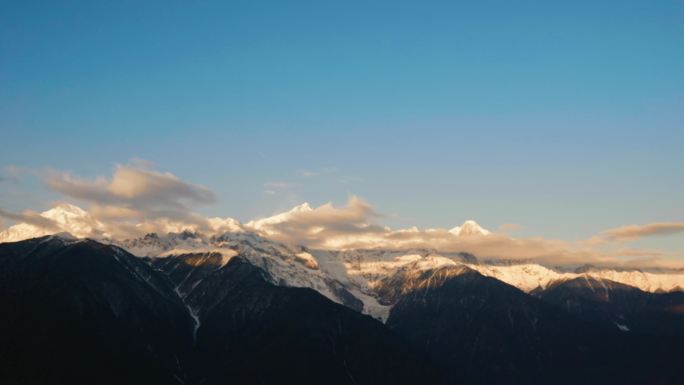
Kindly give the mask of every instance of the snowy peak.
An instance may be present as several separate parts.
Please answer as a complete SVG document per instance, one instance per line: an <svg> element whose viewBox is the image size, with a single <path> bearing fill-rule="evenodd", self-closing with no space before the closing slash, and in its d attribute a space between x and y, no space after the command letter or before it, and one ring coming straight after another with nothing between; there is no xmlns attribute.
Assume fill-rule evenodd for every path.
<svg viewBox="0 0 684 385"><path fill-rule="evenodd" d="M79 218L84 218L88 216L87 212L79 207L71 204L66 203L62 203L40 214L46 218L52 219L60 223L66 223L74 219Z"/></svg>
<svg viewBox="0 0 684 385"><path fill-rule="evenodd" d="M461 226L457 226L448 231L457 236L482 236L489 235L491 232L481 227L478 223L473 220L466 220Z"/></svg>
<svg viewBox="0 0 684 385"><path fill-rule="evenodd" d="M241 223L235 219L231 218L223 218L215 217L213 218L209 218L208 221L210 227L213 233L238 232L245 231Z"/></svg>
<svg viewBox="0 0 684 385"><path fill-rule="evenodd" d="M667 292L679 290L684 286L684 273L677 272L663 273L644 272L636 270L621 270L604 268L580 269L580 272L560 271L537 264L526 263L524 264L498 265L484 264L470 266L475 270L486 276L495 278L518 288L526 292L530 292L536 289L545 289L555 284L579 278L583 278L598 281L611 281L638 288L643 291L650 292L662 291Z"/></svg>
<svg viewBox="0 0 684 385"><path fill-rule="evenodd" d="M246 227L259 231L263 231L268 234L268 227L274 225L280 224L289 220L294 216L301 213L313 211L311 207L308 202L304 202L288 211L264 218L250 221L246 223Z"/></svg>
<svg viewBox="0 0 684 385"><path fill-rule="evenodd" d="M76 237L88 237L101 232L103 228L103 224L95 220L84 210L77 206L66 203L62 203L54 207L39 214L41 217L46 219L50 222L61 232L69 233ZM27 223L18 223L1 232L0 233L0 242L14 242L26 239L49 235L55 233L55 229L42 227Z"/></svg>
<svg viewBox="0 0 684 385"><path fill-rule="evenodd" d="M296 206L292 209L288 212L290 213L299 212L306 212L311 211L313 210L308 202L305 202L301 204Z"/></svg>

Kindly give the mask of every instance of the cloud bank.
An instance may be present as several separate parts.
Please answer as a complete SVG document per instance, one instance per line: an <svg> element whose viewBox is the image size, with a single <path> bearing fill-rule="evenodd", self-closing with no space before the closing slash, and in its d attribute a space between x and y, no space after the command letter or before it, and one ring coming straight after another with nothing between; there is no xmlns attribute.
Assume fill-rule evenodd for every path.
<svg viewBox="0 0 684 385"><path fill-rule="evenodd" d="M684 222L671 222L667 223L654 223L643 225L630 225L607 230L600 236L611 241L618 241L623 242L632 241L649 236L660 236L671 235L679 233L684 233Z"/></svg>
<svg viewBox="0 0 684 385"><path fill-rule="evenodd" d="M538 237L532 238L514 238L504 233L493 233L481 228L471 221L453 229L423 229L414 228L394 230L374 223L380 216L371 205L357 197L351 197L345 207L335 207L329 203L313 209L307 204L300 205L288 212L246 223L244 228L285 243L302 244L313 248L332 249L371 249L375 248L396 249L424 248L450 253L465 252L473 254L482 259L537 262L552 265L564 266L590 264L602 266L647 267L683 267L684 263L663 259L664 253L658 251L619 247L608 250L599 250L581 242L575 243ZM454 231L473 223L480 229L461 232Z"/></svg>
<svg viewBox="0 0 684 385"><path fill-rule="evenodd" d="M289 211L242 224L233 218L207 218L192 211L194 206L214 203L217 199L214 193L205 187L184 181L174 175L151 170L149 163L137 161L131 164L116 166L111 177L84 179L65 172L51 171L42 174L45 184L68 199L85 206L85 210L73 205L62 203L43 213L28 210L21 213L13 213L0 209L0 217L19 223L0 233L0 241L66 231L80 237L119 239L138 237L150 232L165 233L187 230L213 234L250 231L284 243L326 249L384 248L391 249L423 248L446 252L467 252L484 259L501 259L513 261L529 261L561 266L585 264L640 267L684 267L680 260L665 258L665 253L655 250L645 250L623 247L625 242L648 236L672 234L684 232L684 223L659 223L627 226L604 231L587 242L571 242L538 237L526 238L514 238L506 233L519 226L503 225L500 232L489 232L472 220L451 229L394 229L378 224L382 217L369 203L356 196L351 196L345 206L337 207L329 203L314 208L305 202Z"/></svg>
<svg viewBox="0 0 684 385"><path fill-rule="evenodd" d="M55 221L46 216L42 216L41 213L31 210L26 210L21 213L13 213L0 208L0 218L4 218L29 225L49 231L56 231L60 230L59 224Z"/></svg>
<svg viewBox="0 0 684 385"><path fill-rule="evenodd" d="M129 165L120 165L115 168L111 178L100 177L93 179L84 179L76 177L67 172L49 171L42 175L43 180L48 187L66 197L88 205L88 214L95 220L103 224L91 236L119 237L134 236L146 232L161 232L186 229L201 230L208 230L212 228L212 221L192 212L191 207L197 205L216 203L216 195L205 187L183 181L171 173L163 173L147 169L148 163L138 160Z"/></svg>

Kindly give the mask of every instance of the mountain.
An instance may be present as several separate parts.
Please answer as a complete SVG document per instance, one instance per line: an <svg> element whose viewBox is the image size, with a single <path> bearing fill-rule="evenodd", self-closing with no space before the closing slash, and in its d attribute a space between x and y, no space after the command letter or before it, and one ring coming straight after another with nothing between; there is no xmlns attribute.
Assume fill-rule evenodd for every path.
<svg viewBox="0 0 684 385"><path fill-rule="evenodd" d="M201 233L187 231L163 235L149 234L143 237L116 243L139 256L149 256L158 259L184 255L218 253L227 258L239 254L266 271L282 286L305 287L314 289L332 300L382 320L386 320L392 304L382 300L374 288L383 279L389 277L401 269L427 270L445 266L465 266L482 274L510 284L528 293L548 287L554 283L585 276L600 279L610 279L640 288L645 291L667 291L678 290L684 279L682 272L657 273L632 270L590 269L579 273L572 271L555 269L532 263L512 263L506 264L481 261L468 253L446 253L431 249L370 249L330 250L310 249L299 246L289 246L250 232L227 232L219 235L207 236Z"/></svg>
<svg viewBox="0 0 684 385"><path fill-rule="evenodd" d="M486 261L477 265L469 266L484 275L492 277L517 287L526 292L531 292L538 289L544 289L555 283L585 277L601 280L608 280L639 288L641 290L649 292L660 292L681 291L684 286L684 275L681 271L655 272L604 268L586 267L573 271L550 268L536 263L517 263L503 264L499 262L486 263Z"/></svg>
<svg viewBox="0 0 684 385"><path fill-rule="evenodd" d="M563 307L534 297L514 287L464 266L445 266L440 268L422 271L402 270L383 281L378 290L389 301L395 302L386 324L437 363L444 371L449 383L486 384L681 384L678 358L684 356L684 348L681 337L664 335L656 328L649 336L622 332L612 325L599 324L567 311Z"/></svg>
<svg viewBox="0 0 684 385"><path fill-rule="evenodd" d="M222 267L233 257L238 255L268 273L272 283L282 286L311 288L332 300L360 312L364 311L365 304L360 298L367 300L370 307L374 304L374 298L360 294L352 294L349 290L356 290L350 283L320 268L316 259L304 248L292 248L280 243L271 241L252 233L226 233L218 236L206 237L196 233L185 232L177 234L170 234L161 237L151 233L141 239L127 241L125 245L140 255L157 255L149 260L154 267L169 274L175 281L181 293L186 293L208 272L215 271ZM219 255L220 263L213 262Z"/></svg>
<svg viewBox="0 0 684 385"><path fill-rule="evenodd" d="M514 287L492 278L486 277L465 266L447 266L436 269L421 271L409 270L400 272L384 281L379 290L387 300L396 301L386 324L444 367L452 383L486 384L549 383L558 381L557 377L552 376L551 370L555 369L567 376L568 366L559 365L554 356L561 353L573 357L588 346L581 341L599 332L556 308L528 295Z"/></svg>
<svg viewBox="0 0 684 385"><path fill-rule="evenodd" d="M8 228L0 233L0 243L5 242L11 242L49 235L55 233L54 227L58 229L58 231L71 233L78 237L85 237L92 236L103 229L103 224L95 220L84 210L76 206L65 203L61 203L50 209L38 214L42 221L52 224L52 228L41 227L27 223L19 223Z"/></svg>
<svg viewBox="0 0 684 385"><path fill-rule="evenodd" d="M309 203L305 202L292 208L291 210L268 217L250 221L245 224L247 228L257 231L261 231L270 236L270 226L281 224L289 220L298 214L312 212L313 210Z"/></svg>
<svg viewBox="0 0 684 385"><path fill-rule="evenodd" d="M119 248L87 240L76 240L67 237L49 236L21 242L0 244L0 308L5 309L0 320L0 377L3 383L134 384L180 384L186 375L185 365L191 346L192 321L166 279L141 260Z"/></svg>
<svg viewBox="0 0 684 385"><path fill-rule="evenodd" d="M332 302L311 289L275 286L268 274L240 257L230 259L227 265L205 276L185 297L188 304L197 311L201 324L197 331L196 364L197 382L205 384L223 384L228 377L235 384L312 384L316 383L339 384L413 384L421 382L435 383L438 379L426 360L415 353L397 336L380 322Z"/></svg>
<svg viewBox="0 0 684 385"><path fill-rule="evenodd" d="M684 293L680 292L664 293L648 293L634 287L604 279L597 279L589 277L581 277L557 283L537 294L544 301L561 307L569 313L586 320L609 327L613 326L624 332L666 336L684 336Z"/></svg>
<svg viewBox="0 0 684 385"><path fill-rule="evenodd" d="M478 223L473 220L467 220L460 226L452 228L449 232L457 236L480 236L489 235L491 232L481 227Z"/></svg>
<svg viewBox="0 0 684 385"><path fill-rule="evenodd" d="M134 384L278 384L313 383L351 384L362 383L410 384L422 381L438 383L437 371L398 336L379 321L331 301L312 289L278 286L268 272L253 264L246 258L215 253L187 255L156 260L137 257L116 246L65 236L50 236L0 245L0 307L13 310L0 317L0 378L3 383Z"/></svg>
<svg viewBox="0 0 684 385"><path fill-rule="evenodd" d="M520 384L567 383L577 384L679 383L677 357L684 357L684 293L678 291L681 273L664 273L585 267L573 271L527 263L481 261L468 253L446 253L426 248L325 250L282 244L250 231L231 231L210 235L195 231L180 231L105 243L77 238L66 233L0 245L0 307L12 310L0 320L0 377L6 383L46 383L48 377L62 383L222 384L227 383L381 383Z"/></svg>
<svg viewBox="0 0 684 385"><path fill-rule="evenodd" d="M548 287L552 283L584 276L600 279L605 279L636 287L648 292L684 290L684 271L656 271L624 270L602 267L587 266L574 270L570 267L558 268L531 262L512 261L504 264L501 259L481 260L463 253L447 253L442 250L423 248L404 248L342 249L330 250L304 249L300 246L275 242L269 236L282 231L281 227L322 210L333 211L332 205L325 205L314 209L307 202L282 213L242 224L231 218L208 218L205 226L187 226L181 231L167 231L175 227L184 227L169 224L156 226L162 231L128 239L112 234L117 232L96 220L86 211L76 206L64 203L40 214L40 218L54 225L51 230L26 223L16 224L0 233L0 242L14 241L44 235L57 231L69 232L77 237L92 237L100 241L117 245L136 255L146 257L161 257L174 254L205 252L226 252L226 242L249 242L265 251L264 255L270 255L271 248L276 255L287 249L285 253L302 260L312 268L320 268L328 279L339 283L363 303L364 312L378 318L386 318L388 310L378 304L372 286L377 279L391 274L399 267L412 262L411 258L419 255L426 260L441 261L445 258L457 263L463 263L484 275L498 279L527 292ZM472 241L492 234L472 220L467 220L461 225L453 228L446 234ZM312 287L335 301L342 303L342 299L332 293L338 289L325 289L328 285L306 279L298 280L286 279L290 285Z"/></svg>

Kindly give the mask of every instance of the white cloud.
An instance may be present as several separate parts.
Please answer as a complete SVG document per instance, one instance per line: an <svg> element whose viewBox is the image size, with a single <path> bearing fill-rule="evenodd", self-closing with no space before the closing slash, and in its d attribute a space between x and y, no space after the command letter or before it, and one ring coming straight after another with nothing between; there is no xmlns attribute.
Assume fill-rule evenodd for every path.
<svg viewBox="0 0 684 385"><path fill-rule="evenodd" d="M299 172L299 174L300 176L306 178L312 177L318 175L316 172L308 170L303 170Z"/></svg>
<svg viewBox="0 0 684 385"><path fill-rule="evenodd" d="M141 209L148 209L152 207L183 210L186 208L186 203L213 203L216 199L215 194L204 187L184 182L171 173L163 173L135 168L130 166L117 166L111 179L100 177L90 180L77 178L66 172L49 172L45 175L44 180L50 188L69 197L100 205L110 205L114 204Z"/></svg>
<svg viewBox="0 0 684 385"><path fill-rule="evenodd" d="M245 224L245 228L259 232L269 237L286 243L303 244L313 248L334 249L377 248L397 249L416 248L435 249L444 252L468 252L484 259L496 259L533 261L554 265L578 265L589 263L597 265L644 266L681 266L681 262L664 260L662 252L634 249L599 250L582 243L575 243L538 237L517 239L505 234L488 232L463 234L459 231L443 229L428 229L422 230L415 227L395 230L376 224L374 220L381 218L370 204L357 197L351 197L345 207L336 207L329 203L316 208L304 203L290 211L270 217L252 221ZM469 226L474 225L469 221L465 221Z"/></svg>
<svg viewBox="0 0 684 385"><path fill-rule="evenodd" d="M206 230L211 228L209 221L191 210L192 206L210 204L216 201L216 195L205 187L187 182L170 173L154 171L151 163L141 159L135 158L127 165L116 166L111 177L99 177L92 179L79 178L67 172L49 171L40 174L48 187L66 197L86 204L89 216L103 224L102 233L116 237L136 235L146 231L163 231L169 229L189 228L199 230Z"/></svg>
<svg viewBox="0 0 684 385"><path fill-rule="evenodd" d="M288 192L292 190L298 186L294 183L279 181L268 182L264 183L264 194L274 196L272 195L277 195L281 193Z"/></svg>

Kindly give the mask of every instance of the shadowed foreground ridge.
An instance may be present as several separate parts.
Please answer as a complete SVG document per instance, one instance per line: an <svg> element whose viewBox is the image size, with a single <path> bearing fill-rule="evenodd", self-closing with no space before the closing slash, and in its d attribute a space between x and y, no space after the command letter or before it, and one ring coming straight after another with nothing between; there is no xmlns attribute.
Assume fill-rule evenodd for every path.
<svg viewBox="0 0 684 385"><path fill-rule="evenodd" d="M379 302L391 308L386 324L359 312L353 300L351 308L334 302L311 288L282 286L281 279L239 253L229 259L219 252L200 252L157 258L139 258L116 246L61 236L51 236L0 245L0 306L6 310L0 320L0 381L9 384L411 384L423 383L470 384L680 384L679 358L684 356L684 293L648 293L624 284L587 277L556 282L530 294L462 264L418 269L409 264L381 280L373 288ZM261 249L264 267L283 256Z"/></svg>
<svg viewBox="0 0 684 385"><path fill-rule="evenodd" d="M392 278L391 285L401 286L403 277L413 289L403 295L392 309L387 325L427 354L445 370L450 383L485 384L678 384L682 382L679 369L679 358L684 356L684 344L680 334L671 332L673 323L684 325L684 318L679 314L650 311L651 307L631 313L632 317L651 326L647 333L624 332L614 323L599 322L593 313L605 311L598 304L590 304L591 312L568 311L554 299L561 287L568 287L564 298L580 303L588 290L582 281L561 283L549 289L549 296L533 297L514 287L466 268L441 268L416 275L401 273ZM650 303L684 304L681 293L655 294L642 292L635 288L613 283L620 290L638 291L642 297L651 297ZM625 298L619 292L615 299ZM640 298L633 306L640 307Z"/></svg>
<svg viewBox="0 0 684 385"><path fill-rule="evenodd" d="M263 271L238 258L205 277L183 303L170 279L140 259L118 248L91 241L69 241L54 236L0 245L0 307L13 310L0 320L0 379L9 384L94 384L251 384L289 384L312 383L348 384L408 384L438 381L431 366L394 333L378 321L332 302L313 290L275 286L267 281ZM194 336L195 325L186 304L190 304L199 312L200 326Z"/></svg>

